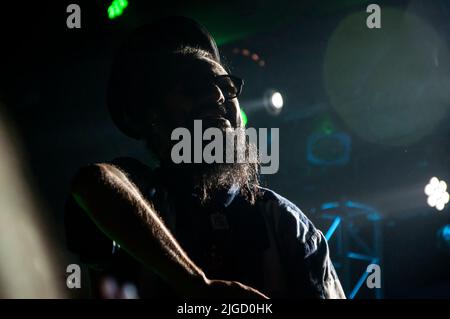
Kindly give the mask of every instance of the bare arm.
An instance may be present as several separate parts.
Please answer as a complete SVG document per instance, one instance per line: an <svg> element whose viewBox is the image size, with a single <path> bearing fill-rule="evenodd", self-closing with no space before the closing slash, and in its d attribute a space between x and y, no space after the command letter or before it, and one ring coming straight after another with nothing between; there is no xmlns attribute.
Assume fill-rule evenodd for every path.
<svg viewBox="0 0 450 319"><path fill-rule="evenodd" d="M262 294L251 288L235 282L228 282L208 279L201 269L194 264L180 246L149 203L145 200L139 191L119 169L109 164L96 164L82 169L73 181L72 192L74 197L102 231L115 240L131 254L145 265L151 268L171 285L180 293L185 296L204 297L215 295L219 297L264 297Z"/></svg>

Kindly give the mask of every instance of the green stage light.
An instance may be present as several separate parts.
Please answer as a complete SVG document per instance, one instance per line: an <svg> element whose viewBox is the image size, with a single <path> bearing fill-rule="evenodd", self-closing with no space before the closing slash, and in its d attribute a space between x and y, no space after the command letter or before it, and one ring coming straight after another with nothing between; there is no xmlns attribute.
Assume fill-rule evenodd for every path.
<svg viewBox="0 0 450 319"><path fill-rule="evenodd" d="M332 122L329 118L325 118L320 124L319 129L319 131L328 135L332 134L335 130L335 128Z"/></svg>
<svg viewBox="0 0 450 319"><path fill-rule="evenodd" d="M247 120L248 122L247 116L243 109L241 107L240 111L243 124L244 128L247 124Z"/></svg>
<svg viewBox="0 0 450 319"><path fill-rule="evenodd" d="M111 19L111 20L116 18L123 14L124 9L128 6L128 1L126 0L113 0L107 10L109 19Z"/></svg>

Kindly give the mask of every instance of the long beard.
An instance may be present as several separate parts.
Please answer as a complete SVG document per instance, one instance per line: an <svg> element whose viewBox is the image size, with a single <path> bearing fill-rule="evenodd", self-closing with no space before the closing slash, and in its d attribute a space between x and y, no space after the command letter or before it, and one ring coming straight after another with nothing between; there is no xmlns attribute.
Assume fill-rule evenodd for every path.
<svg viewBox="0 0 450 319"><path fill-rule="evenodd" d="M210 203L217 191L228 190L233 186L239 186L239 192L253 205L257 196L257 186L259 185L258 170L258 163L247 163L229 163L203 164L201 168L198 171L196 187L198 188L200 201L205 205Z"/></svg>
<svg viewBox="0 0 450 319"><path fill-rule="evenodd" d="M161 164L170 170L170 174L172 178L177 180L177 186L181 183L181 187L194 188L199 197L199 199L203 205L207 205L211 203L218 191L227 191L233 186L238 186L240 194L251 204L254 204L259 194L258 188L259 184L259 162L257 158L257 150L255 146L246 142L245 147L247 156L245 161L232 163L186 163L165 165ZM238 151L237 147L234 151L236 159ZM247 159L253 158L252 162Z"/></svg>

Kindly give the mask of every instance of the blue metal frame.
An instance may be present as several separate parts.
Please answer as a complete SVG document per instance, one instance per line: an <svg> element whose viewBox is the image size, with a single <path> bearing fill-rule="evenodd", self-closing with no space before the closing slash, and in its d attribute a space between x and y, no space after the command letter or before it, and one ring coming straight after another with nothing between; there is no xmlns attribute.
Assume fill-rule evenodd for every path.
<svg viewBox="0 0 450 319"><path fill-rule="evenodd" d="M374 208L366 204L350 201L343 202L330 202L322 204L320 208L320 217L324 219L331 220L331 224L325 234L325 239L330 240L335 237L337 241L338 248L334 255L338 261L334 263L336 268L341 268L343 273L342 282L345 291L349 299L354 299L357 295L367 278L369 274L365 269L353 287L351 284L350 266L352 261L364 261L368 264L378 264L381 268L382 256L382 234L381 229L382 215ZM358 228L354 222L355 217L360 217L364 216L366 222L371 224L372 228L371 242L367 242L358 235ZM383 297L383 283L381 288L374 288L375 298L380 299ZM358 245L358 251L350 251L349 247L350 242Z"/></svg>

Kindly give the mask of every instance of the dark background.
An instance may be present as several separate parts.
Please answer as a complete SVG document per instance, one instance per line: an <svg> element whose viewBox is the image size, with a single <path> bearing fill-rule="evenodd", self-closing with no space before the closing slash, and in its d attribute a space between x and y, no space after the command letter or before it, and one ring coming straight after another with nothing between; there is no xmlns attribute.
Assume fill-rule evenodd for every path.
<svg viewBox="0 0 450 319"><path fill-rule="evenodd" d="M450 297L450 250L442 247L437 231L450 221L449 205L441 212L428 206L423 189L433 175L449 182L450 146L450 51L450 2L442 0L423 1L376 1L382 8L382 29L370 31L365 24L367 1L348 0L342 1L170 1L158 2L131 0L123 15L113 20L108 19L107 10L110 1L73 1L81 6L81 29L67 29L66 24L68 0L53 3L19 2L1 7L1 57L0 98L23 143L26 161L33 175L32 187L45 202L57 226L60 242L64 243L63 208L71 178L80 166L125 155L149 161L143 145L124 136L113 126L105 107L105 91L113 52L127 31L162 16L180 14L195 18L206 26L216 38L224 59L234 73L244 78L246 82L240 106L261 98L267 89L274 88L283 93L286 106L278 116L272 116L263 109L248 114L248 127L280 127L280 170L276 175L263 176L263 183L297 204L325 233L329 225L321 217L321 205L328 202L352 200L373 207L382 217L383 235L379 241L383 251L382 269L384 298L431 297ZM315 165L307 161L307 141L311 134L333 134L341 131L351 138L350 159L343 165ZM325 157L332 157L339 153L339 146L327 144L317 151ZM369 234L367 219L356 225L364 236ZM259 55L258 62L242 54L244 48ZM374 293L363 288L357 297L372 298ZM356 14L356 23L344 24L348 17ZM354 273L365 272L363 266ZM264 67L257 63L263 59Z"/></svg>

